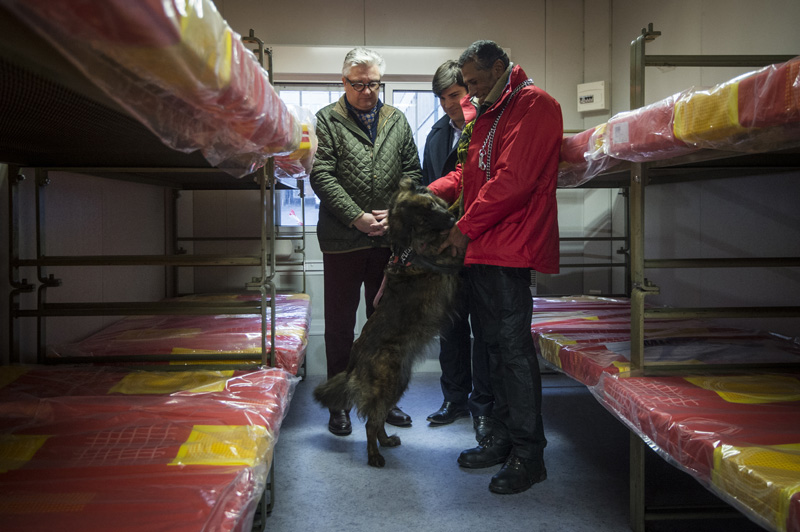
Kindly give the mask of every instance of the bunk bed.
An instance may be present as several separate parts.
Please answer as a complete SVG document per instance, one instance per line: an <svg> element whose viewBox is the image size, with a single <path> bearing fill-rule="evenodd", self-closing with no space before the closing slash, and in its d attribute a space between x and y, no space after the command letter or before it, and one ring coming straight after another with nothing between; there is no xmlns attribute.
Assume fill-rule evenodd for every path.
<svg viewBox="0 0 800 532"><path fill-rule="evenodd" d="M297 380L280 369L268 368L240 371L147 372L85 366L68 368L17 366L1 366L0 371L0 483L0 516L5 530L41 531L59 529L75 530L182 531L213 530L246 531L253 520L261 493L265 488L275 442Z"/></svg>
<svg viewBox="0 0 800 532"><path fill-rule="evenodd" d="M71 363L78 361L108 364L158 363L176 365L201 364L212 362L221 363L227 354L257 356L247 361L231 361L230 363L261 365L262 339L261 315L247 314L195 316L185 315L128 316L77 342L48 346L46 362ZM304 364L310 320L310 297L303 293L277 293L275 325L275 360L270 364L296 375ZM194 294L177 298L178 304L191 303L259 302L260 294ZM270 341L273 319L267 321L268 332L264 336Z"/></svg>
<svg viewBox="0 0 800 532"><path fill-rule="evenodd" d="M139 530L262 530L275 497L272 451L304 357L310 302L304 293L279 294L274 280L279 263L274 243L282 238L298 241L293 254L304 257L305 233L282 236L276 231L276 190L293 186L309 172L317 144L312 113L283 104L271 86L271 53L253 33L242 38L233 32L209 0L125 2L0 0L0 91L5 107L0 119L0 161L9 167L10 366L0 367L0 488L4 526L19 530L50 529L57 526L86 530L107 528ZM47 255L44 231L59 220L46 219L43 200L48 184L76 174L156 185L176 192L202 190L250 190L260 194L260 252L256 255L192 255L181 252L175 238L167 237L163 255ZM178 297L177 282L166 283L163 301L52 302L47 295L61 287L60 270L98 266L164 267L166 279L175 279L178 268L243 266L259 268L261 274L245 286L246 294ZM68 346L48 346L46 320L66 316L125 316L94 336ZM38 366L21 364L19 321L35 320ZM190 329L194 342L163 345L173 328ZM21 244L24 234L36 241L32 258ZM150 342L131 351L130 338L150 336ZM23 191L25 176L35 175L33 194ZM165 200L165 219L177 210ZM55 361L88 365L53 367ZM33 230L22 233L33 212ZM109 333L115 342L102 344ZM225 321L228 330L214 329Z"/></svg>
<svg viewBox="0 0 800 532"><path fill-rule="evenodd" d="M799 307L666 308L646 304L646 296L659 293L659 288L644 276L647 268L798 267L800 259L788 257L714 259L644 259L644 190L649 185L687 180L798 171L800 160L800 56L646 56L645 44L659 35L651 25L631 44L631 111L619 113L605 123L563 139L559 177L559 187L625 187L629 198L629 297L535 297L531 329L537 351L548 364L586 385L601 404L630 429L630 525L637 532L644 532L647 521L726 515L717 508L686 507L648 508L645 497L645 454L648 447L765 529L779 532L800 530L800 349L796 338L720 325L715 318L800 317ZM759 69L713 87L693 88L644 106L644 71L646 66L751 66Z"/></svg>

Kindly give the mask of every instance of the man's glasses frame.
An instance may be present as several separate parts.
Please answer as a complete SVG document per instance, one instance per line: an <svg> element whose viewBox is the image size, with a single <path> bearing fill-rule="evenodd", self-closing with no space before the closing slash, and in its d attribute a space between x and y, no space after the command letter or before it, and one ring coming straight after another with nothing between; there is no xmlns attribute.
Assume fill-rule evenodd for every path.
<svg viewBox="0 0 800 532"><path fill-rule="evenodd" d="M360 82L353 82L347 78L345 78L347 81L356 92L363 92L367 88L369 88L371 92L376 92L380 88L381 82L379 81L371 81L367 84Z"/></svg>

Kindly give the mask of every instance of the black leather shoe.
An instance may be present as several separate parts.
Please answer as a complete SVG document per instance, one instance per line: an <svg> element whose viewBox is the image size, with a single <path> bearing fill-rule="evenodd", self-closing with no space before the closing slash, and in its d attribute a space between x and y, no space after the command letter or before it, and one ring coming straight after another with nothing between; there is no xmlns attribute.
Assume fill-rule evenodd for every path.
<svg viewBox="0 0 800 532"><path fill-rule="evenodd" d="M345 410L338 410L336 411L330 411L330 416L328 425L328 429L333 435L342 436L350 435L352 431L352 427L349 412Z"/></svg>
<svg viewBox="0 0 800 532"><path fill-rule="evenodd" d="M512 452L499 472L492 477L489 487L490 491L500 494L513 494L522 492L530 488L533 484L544 481L547 477L547 472L542 459L526 459L518 457Z"/></svg>
<svg viewBox="0 0 800 532"><path fill-rule="evenodd" d="M492 424L490 416L474 416L473 419L473 426L475 431L476 437L476 441L480 442L482 440L487 436L492 433Z"/></svg>
<svg viewBox="0 0 800 532"><path fill-rule="evenodd" d="M412 421L410 417L396 406L394 406L389 412L386 419L386 423L399 427L406 427L411 425Z"/></svg>
<svg viewBox="0 0 800 532"><path fill-rule="evenodd" d="M477 447L463 451L458 458L458 464L462 467L471 469L488 467L505 462L511 453L512 447L511 442L507 440L501 440L492 433L481 440Z"/></svg>
<svg viewBox="0 0 800 532"><path fill-rule="evenodd" d="M427 417L427 421L433 424L449 424L455 421L456 419L469 416L470 414L468 410L465 406L456 404L452 402L445 401L439 410Z"/></svg>

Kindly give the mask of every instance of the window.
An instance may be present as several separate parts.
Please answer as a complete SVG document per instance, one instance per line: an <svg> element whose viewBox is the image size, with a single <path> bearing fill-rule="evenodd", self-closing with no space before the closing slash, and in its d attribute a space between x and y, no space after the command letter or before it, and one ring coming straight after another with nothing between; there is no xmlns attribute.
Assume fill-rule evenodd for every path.
<svg viewBox="0 0 800 532"><path fill-rule="evenodd" d="M438 102L438 99L431 90L411 90L395 87L392 91L392 104L404 113L411 127L418 150L420 161L422 163L425 142L433 124L445 114Z"/></svg>
<svg viewBox="0 0 800 532"><path fill-rule="evenodd" d="M432 126L444 113L432 91L422 89L431 86L426 83L386 83L382 88L380 97L382 101L389 102L404 113L412 129L421 162L426 138ZM324 107L339 100L344 93L341 83L276 83L275 87L284 102L309 108L315 113ZM281 209L278 215L278 226L301 226L302 214L301 207L303 202L299 190L278 190ZM304 188L306 226L315 226L319 217L319 203L307 179L300 183Z"/></svg>

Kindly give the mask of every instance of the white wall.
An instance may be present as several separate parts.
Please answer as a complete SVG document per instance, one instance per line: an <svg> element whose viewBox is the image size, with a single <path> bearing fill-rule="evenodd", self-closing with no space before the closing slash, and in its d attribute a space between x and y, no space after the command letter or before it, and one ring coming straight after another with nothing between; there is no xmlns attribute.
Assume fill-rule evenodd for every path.
<svg viewBox="0 0 800 532"><path fill-rule="evenodd" d="M47 186L39 187L42 200L44 255L55 256L163 254L165 249L165 190L160 187L62 172L50 172ZM104 266L44 268L45 276L52 274L61 281L60 286L47 290L47 303L81 302L152 301L166 297L164 267ZM20 228L20 258L29 259L36 257L35 208L36 179L32 170L25 169L25 179L20 184L20 212L24 221ZM46 321L47 345L74 341L85 337L120 317L53 318ZM36 362L35 318L20 319L22 362ZM19 296L21 309L36 308L36 292ZM38 286L36 268L26 267L20 269L20 277Z"/></svg>
<svg viewBox="0 0 800 532"><path fill-rule="evenodd" d="M697 258L777 256L800 257L800 220L796 206L800 200L800 174L796 173L779 176L762 176L650 186L646 191L645 254L647 258ZM642 28L650 22L663 34L647 46L647 54L800 54L800 33L796 30L800 16L800 3L793 0L701 0L680 0L668 2L631 0L613 1L612 76L612 100L614 112L625 110L630 100L624 81L628 78L629 62L625 49ZM661 288L661 295L647 300L653 304L680 306L796 305L800 297L800 272L796 269L753 269L711 270L647 270L647 277ZM647 69L645 101L651 103L692 86L712 86L753 68L657 68ZM800 335L800 320L794 319L728 320L731 325L766 329L794 336Z"/></svg>

